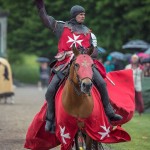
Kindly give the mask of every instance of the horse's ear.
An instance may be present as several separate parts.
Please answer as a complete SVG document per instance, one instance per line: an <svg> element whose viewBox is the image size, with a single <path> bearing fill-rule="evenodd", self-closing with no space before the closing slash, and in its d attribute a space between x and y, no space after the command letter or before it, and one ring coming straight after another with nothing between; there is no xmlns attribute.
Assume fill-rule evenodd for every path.
<svg viewBox="0 0 150 150"><path fill-rule="evenodd" d="M75 46L75 44L73 44L72 49L75 56L79 55L79 51L78 50Z"/></svg>
<svg viewBox="0 0 150 150"><path fill-rule="evenodd" d="M94 47L92 43L89 49L88 48L87 54L90 55L93 53L94 49Z"/></svg>

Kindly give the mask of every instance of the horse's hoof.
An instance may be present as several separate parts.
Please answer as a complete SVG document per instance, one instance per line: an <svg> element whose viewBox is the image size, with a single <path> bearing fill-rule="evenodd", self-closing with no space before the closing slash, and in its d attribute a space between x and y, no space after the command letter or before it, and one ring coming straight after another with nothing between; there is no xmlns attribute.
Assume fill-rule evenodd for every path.
<svg viewBox="0 0 150 150"><path fill-rule="evenodd" d="M117 121L122 120L123 117L120 115L116 114L110 118L110 121Z"/></svg>

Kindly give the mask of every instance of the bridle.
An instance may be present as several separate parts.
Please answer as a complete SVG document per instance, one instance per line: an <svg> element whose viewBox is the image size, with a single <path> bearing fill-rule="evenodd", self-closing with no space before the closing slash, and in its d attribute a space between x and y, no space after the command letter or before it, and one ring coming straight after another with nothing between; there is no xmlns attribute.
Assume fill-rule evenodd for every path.
<svg viewBox="0 0 150 150"><path fill-rule="evenodd" d="M82 94L81 90L80 90L76 87L76 83L70 78L70 75L68 78L71 84L72 84L75 91L78 96L80 96ZM75 74L76 72L76 76L78 83L79 87L81 87L81 80L80 80L78 75L77 74L75 67L75 64L72 64L74 68ZM73 58L71 63L74 63L75 59L76 58Z"/></svg>
<svg viewBox="0 0 150 150"><path fill-rule="evenodd" d="M78 96L80 96L82 93L80 89L79 91L75 84L73 80L69 77L70 78L68 78L71 84L72 84L75 91ZM80 84L79 85L80 87Z"/></svg>

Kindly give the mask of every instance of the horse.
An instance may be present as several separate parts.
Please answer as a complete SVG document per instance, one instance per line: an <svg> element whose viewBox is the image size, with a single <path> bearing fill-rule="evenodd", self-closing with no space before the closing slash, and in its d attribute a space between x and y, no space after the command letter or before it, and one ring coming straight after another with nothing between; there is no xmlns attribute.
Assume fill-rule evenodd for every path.
<svg viewBox="0 0 150 150"><path fill-rule="evenodd" d="M78 120L77 122L79 130L78 131L75 137L75 144L76 150L79 150L79 145L78 138L84 138L85 142L85 145L87 150L91 150L92 148L92 143L95 145L95 150L98 149L98 144L96 141L92 142L94 140L84 132L83 131L81 132L81 129L84 128L84 122L79 122L81 121L77 118L88 118L91 114L93 110L94 105L93 98L91 94L91 90L93 85L92 79L93 75L93 70L91 69L95 66L93 60L90 55L93 53L93 47L88 48L90 49L85 50L80 53L79 50L74 47L73 48L74 58L71 64L68 78L65 83L62 94L62 104L64 108L65 111L70 115L74 117ZM84 136L82 137L78 137L82 135ZM80 131L81 133L79 136ZM83 52L86 51L86 53Z"/></svg>

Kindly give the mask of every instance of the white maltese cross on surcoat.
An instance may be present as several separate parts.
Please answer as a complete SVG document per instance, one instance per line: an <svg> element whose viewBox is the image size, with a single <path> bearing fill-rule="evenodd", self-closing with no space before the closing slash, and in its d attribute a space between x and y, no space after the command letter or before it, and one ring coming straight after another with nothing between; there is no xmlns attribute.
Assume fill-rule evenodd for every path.
<svg viewBox="0 0 150 150"><path fill-rule="evenodd" d="M77 44L81 46L82 46L81 42L84 40L79 40L80 35L76 36L77 35L73 34L73 38L72 39L69 35L68 38L68 39L67 43L71 43L70 48L73 46L74 43L76 48L77 46Z"/></svg>

